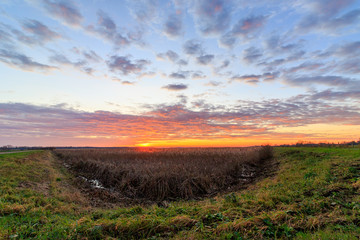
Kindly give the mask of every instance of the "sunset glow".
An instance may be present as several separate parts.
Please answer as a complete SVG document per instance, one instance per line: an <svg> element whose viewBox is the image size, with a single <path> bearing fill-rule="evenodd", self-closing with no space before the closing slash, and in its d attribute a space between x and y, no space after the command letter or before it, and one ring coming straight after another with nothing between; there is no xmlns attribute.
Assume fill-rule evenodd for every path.
<svg viewBox="0 0 360 240"><path fill-rule="evenodd" d="M204 0L182 1L143 0L135 1L83 1L59 0L5 1L0 4L0 145L28 146L171 147L232 147L268 144L291 144L301 140L315 142L340 142L360 139L360 3L354 0L322 0L256 1Z"/></svg>

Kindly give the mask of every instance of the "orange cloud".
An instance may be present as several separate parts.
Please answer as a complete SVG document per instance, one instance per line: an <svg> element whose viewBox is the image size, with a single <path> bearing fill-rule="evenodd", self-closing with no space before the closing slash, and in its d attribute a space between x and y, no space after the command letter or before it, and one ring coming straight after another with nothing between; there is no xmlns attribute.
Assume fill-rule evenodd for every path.
<svg viewBox="0 0 360 240"><path fill-rule="evenodd" d="M266 144L275 144L296 143L299 139L314 141L340 141L357 139L360 132L360 114L348 109L325 106L309 106L301 103L295 104L272 101L268 103L251 103L248 108L245 104L241 107L230 111L226 109L214 111L203 110L193 111L180 104L168 106L156 106L151 110L141 115L128 115L104 111L84 112L56 107L47 107L22 104L0 104L0 123L6 131L2 136L0 144L31 145L38 143L38 145L115 146L137 146L176 147L203 146L230 147Z"/></svg>

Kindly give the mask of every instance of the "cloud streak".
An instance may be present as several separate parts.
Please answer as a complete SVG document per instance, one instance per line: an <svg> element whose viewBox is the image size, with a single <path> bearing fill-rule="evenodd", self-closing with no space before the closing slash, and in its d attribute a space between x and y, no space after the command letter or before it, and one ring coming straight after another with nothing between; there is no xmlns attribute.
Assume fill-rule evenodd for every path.
<svg viewBox="0 0 360 240"><path fill-rule="evenodd" d="M142 59L133 61L126 56L119 56L115 55L110 57L110 58L107 62L107 64L109 68L112 72L117 72L124 75L140 73L145 69L146 65L150 64L151 63L147 60Z"/></svg>
<svg viewBox="0 0 360 240"><path fill-rule="evenodd" d="M292 127L331 122L345 124L359 125L360 121L359 107L349 107L330 106L315 100L319 96L315 94L312 99L300 98L287 99L283 101L274 99L262 102L248 101L241 101L236 105L231 107L215 106L210 107L204 102L199 105L197 111L188 109L183 104L151 106L151 110L139 115L132 115L103 111L87 112L64 108L64 106L40 106L17 103L0 103L0 129L6 129L6 136L33 137L49 136L74 139L80 136L84 138L96 137L101 138L121 136L124 140L123 144L140 142L191 139L211 139L215 140L237 138L245 138L257 136L271 136L276 138L275 127Z"/></svg>
<svg viewBox="0 0 360 240"><path fill-rule="evenodd" d="M228 27L230 22L232 3L232 1L226 0L215 0L211 1L203 0L197 0L195 4L195 17L199 31L204 35L219 34L226 30Z"/></svg>
<svg viewBox="0 0 360 240"><path fill-rule="evenodd" d="M252 16L245 18L239 20L233 27L230 31L223 35L220 41L222 44L228 47L232 47L234 46L236 42L238 37L245 38L254 38L253 34L257 32L265 25L267 18L268 17L264 16L260 15L261 16Z"/></svg>
<svg viewBox="0 0 360 240"><path fill-rule="evenodd" d="M179 91L187 89L188 87L187 85L180 83L176 84L169 84L165 86L161 87L164 89L171 91Z"/></svg>
<svg viewBox="0 0 360 240"><path fill-rule="evenodd" d="M37 71L35 70L47 71L56 69L56 67L44 64L34 61L29 57L23 54L12 51L1 49L0 50L0 61L8 65L19 68L20 69L26 71Z"/></svg>
<svg viewBox="0 0 360 240"><path fill-rule="evenodd" d="M57 1L49 0L42 0L42 3L44 7L50 14L50 15L55 17L67 24L73 26L80 26L81 23L83 19L83 17L80 12L75 6L72 2L64 0Z"/></svg>

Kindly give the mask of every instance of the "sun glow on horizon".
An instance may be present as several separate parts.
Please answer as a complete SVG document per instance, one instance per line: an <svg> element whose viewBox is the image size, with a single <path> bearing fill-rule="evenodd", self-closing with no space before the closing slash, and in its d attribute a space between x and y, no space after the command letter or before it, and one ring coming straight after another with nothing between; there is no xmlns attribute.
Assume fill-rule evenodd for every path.
<svg viewBox="0 0 360 240"><path fill-rule="evenodd" d="M138 143L140 144L136 144L135 146L140 147L150 147L150 143Z"/></svg>

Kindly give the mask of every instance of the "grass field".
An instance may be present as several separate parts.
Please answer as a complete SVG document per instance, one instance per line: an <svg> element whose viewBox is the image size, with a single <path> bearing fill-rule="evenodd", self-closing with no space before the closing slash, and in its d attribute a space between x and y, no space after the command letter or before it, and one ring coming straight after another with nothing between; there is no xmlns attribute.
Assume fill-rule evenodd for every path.
<svg viewBox="0 0 360 240"><path fill-rule="evenodd" d="M279 164L277 173L273 176L260 180L246 189L201 200L186 200L171 202L165 206L152 205L148 206L114 207L94 207L86 195L73 184L76 179L69 173L68 169L61 165L50 151L6 154L0 155L0 239L142 239L309 239L360 239L360 150L351 148L275 148L275 158Z"/></svg>

